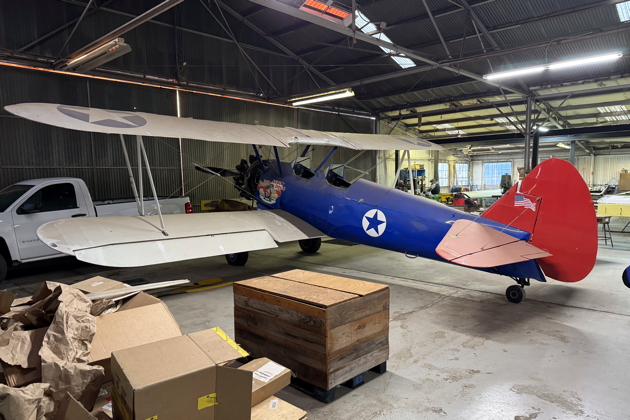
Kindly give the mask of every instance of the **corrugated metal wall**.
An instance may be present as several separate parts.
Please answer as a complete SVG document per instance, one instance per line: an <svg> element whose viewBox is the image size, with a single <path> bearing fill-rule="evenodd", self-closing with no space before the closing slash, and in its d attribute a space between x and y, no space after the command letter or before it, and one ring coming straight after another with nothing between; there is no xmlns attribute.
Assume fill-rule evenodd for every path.
<svg viewBox="0 0 630 420"><path fill-rule="evenodd" d="M122 110L149 112L176 116L176 91L69 76L0 66L0 188L22 180L44 177L77 177L85 180L95 200L132 197L119 138L115 136L80 132L43 125L12 116L2 109L6 105L24 102L44 102ZM359 118L191 93L180 93L182 117L187 117L284 127L289 126L330 131L371 133L373 120ZM195 170L193 164L232 168L251 153L251 148L245 145L214 143L183 139L182 143L185 192L197 206L201 200L238 197L238 193L227 180L208 176ZM181 184L178 139L144 138L159 196L177 196L181 194ZM348 166L364 170L375 164L375 152L365 152ZM338 152L331 163L344 163L359 153L345 149ZM330 147L315 147L312 155L316 163L329 153ZM125 138L133 165L136 161L135 138ZM295 158L295 148L281 150L283 158ZM361 173L349 169L348 178L352 179ZM367 176L373 180L375 170Z"/></svg>

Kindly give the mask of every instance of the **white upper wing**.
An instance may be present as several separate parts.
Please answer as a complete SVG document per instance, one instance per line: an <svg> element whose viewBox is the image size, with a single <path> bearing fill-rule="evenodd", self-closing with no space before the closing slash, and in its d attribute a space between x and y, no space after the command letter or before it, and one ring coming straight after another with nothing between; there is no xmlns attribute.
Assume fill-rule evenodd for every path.
<svg viewBox="0 0 630 420"><path fill-rule="evenodd" d="M176 117L138 112L117 111L44 103L24 103L4 107L8 112L33 121L64 128L89 132L193 139L216 142L237 143L289 147L293 144L302 144L336 146L358 150L440 150L442 147L422 139L408 136L400 136L348 133L334 133L312 130L304 130L292 128L282 128Z"/></svg>

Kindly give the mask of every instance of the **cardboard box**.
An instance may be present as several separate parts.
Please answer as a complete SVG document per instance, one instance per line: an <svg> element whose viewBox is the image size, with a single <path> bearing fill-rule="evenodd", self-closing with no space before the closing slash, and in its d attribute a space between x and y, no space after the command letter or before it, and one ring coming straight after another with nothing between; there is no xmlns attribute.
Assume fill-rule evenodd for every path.
<svg viewBox="0 0 630 420"><path fill-rule="evenodd" d="M97 418L93 416L75 399L70 395L66 393L66 397L62 400L54 420L97 420Z"/></svg>
<svg viewBox="0 0 630 420"><path fill-rule="evenodd" d="M210 343L215 343L218 333L212 329L189 335L182 336L116 351L112 354L112 373L114 380L113 395L115 420L144 420L148 419L171 420L251 420L251 405L245 401L250 401L252 388L252 372L217 365L214 360L234 360L243 356L234 348L230 351L224 348L215 353Z"/></svg>
<svg viewBox="0 0 630 420"><path fill-rule="evenodd" d="M112 384L105 384L102 388L92 410L90 414L98 418L99 415L103 414L107 417L111 418L113 414L112 391Z"/></svg>
<svg viewBox="0 0 630 420"><path fill-rule="evenodd" d="M272 396L255 406L252 410L251 420L307 420L307 412L296 407L274 396Z"/></svg>
<svg viewBox="0 0 630 420"><path fill-rule="evenodd" d="M117 312L96 317L96 332L91 347L90 362L100 364L110 358L112 352L158 341L182 335L180 328L172 314L164 302L145 293L140 293L124 303Z"/></svg>
<svg viewBox="0 0 630 420"><path fill-rule="evenodd" d="M252 393L252 407L260 403L290 384L291 376L291 371L267 358L261 358L252 361L240 367L239 369L253 372Z"/></svg>
<svg viewBox="0 0 630 420"><path fill-rule="evenodd" d="M38 353L42 346L43 340L48 328L42 328L33 330L27 332L31 342L31 350L28 356L28 367L24 368L20 366L14 366L0 361L3 369L7 385L14 387L18 387L25 386L32 383L41 382L42 373L41 370L41 358Z"/></svg>

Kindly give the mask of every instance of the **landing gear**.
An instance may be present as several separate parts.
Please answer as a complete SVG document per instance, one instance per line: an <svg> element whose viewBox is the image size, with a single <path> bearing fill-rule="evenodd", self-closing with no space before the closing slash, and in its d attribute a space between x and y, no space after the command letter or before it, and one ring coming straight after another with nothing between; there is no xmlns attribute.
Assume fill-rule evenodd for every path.
<svg viewBox="0 0 630 420"><path fill-rule="evenodd" d="M227 261L229 265L236 266L243 266L247 263L248 259L248 252L241 252L243 253L230 254L226 254L225 256Z"/></svg>
<svg viewBox="0 0 630 420"><path fill-rule="evenodd" d="M321 245L321 238L312 238L314 239L301 240L300 239L299 244L303 252L308 253L315 253L320 249Z"/></svg>
<svg viewBox="0 0 630 420"><path fill-rule="evenodd" d="M530 285L529 279L519 278L514 279L519 285L513 285L508 287L506 291L506 296L508 300L513 303L520 303L526 296L524 287Z"/></svg>

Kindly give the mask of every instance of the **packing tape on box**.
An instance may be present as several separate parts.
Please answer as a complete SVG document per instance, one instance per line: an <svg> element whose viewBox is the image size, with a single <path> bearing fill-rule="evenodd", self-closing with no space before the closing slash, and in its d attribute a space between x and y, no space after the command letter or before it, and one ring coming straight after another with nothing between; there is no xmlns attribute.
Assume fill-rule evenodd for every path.
<svg viewBox="0 0 630 420"><path fill-rule="evenodd" d="M201 410L218 404L216 397L217 395L216 393L212 393L198 398L198 410Z"/></svg>
<svg viewBox="0 0 630 420"><path fill-rule="evenodd" d="M211 329L214 331L225 341L243 357L245 357L249 356L249 353L242 348L227 335L221 328L217 327Z"/></svg>

